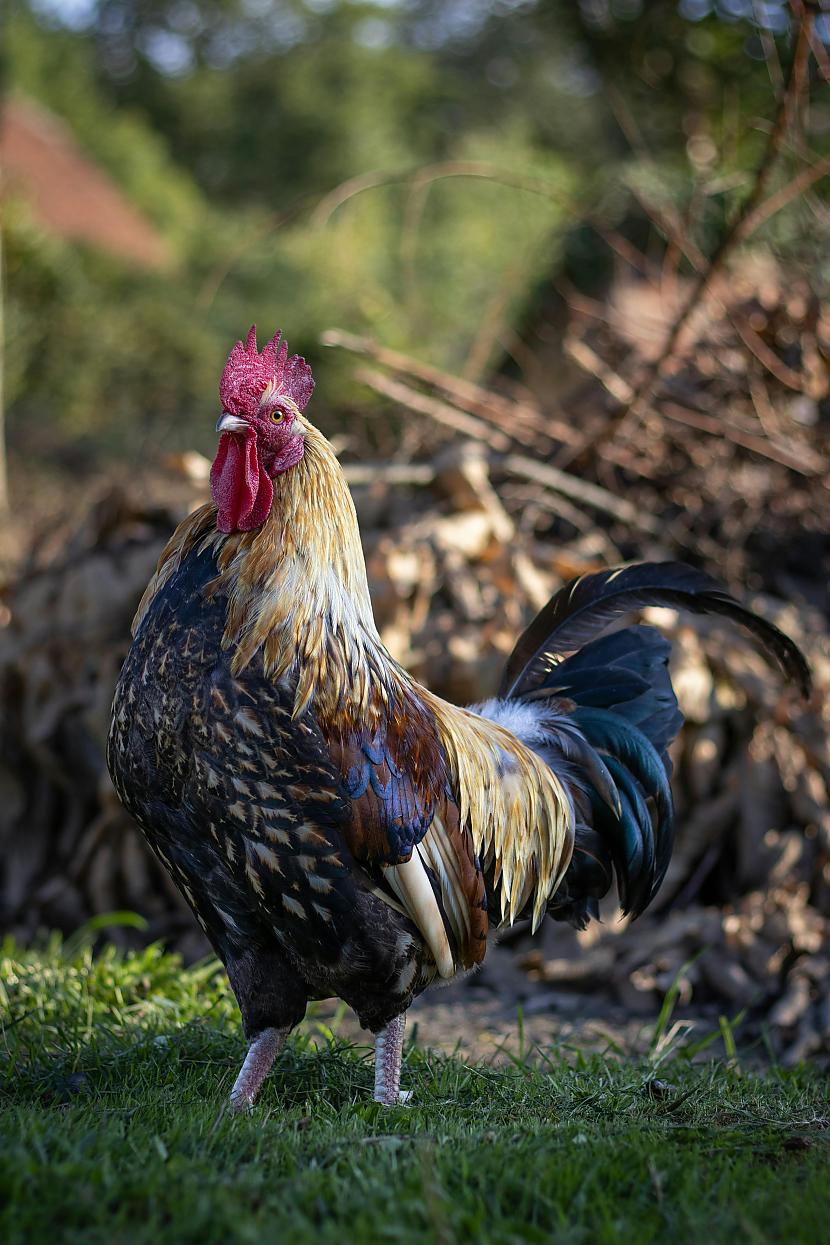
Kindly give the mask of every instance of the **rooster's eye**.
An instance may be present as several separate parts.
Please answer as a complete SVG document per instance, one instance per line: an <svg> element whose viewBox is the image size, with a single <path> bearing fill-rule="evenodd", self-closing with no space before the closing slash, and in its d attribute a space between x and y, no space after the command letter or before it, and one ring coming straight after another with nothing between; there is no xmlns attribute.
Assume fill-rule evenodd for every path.
<svg viewBox="0 0 830 1245"><path fill-rule="evenodd" d="M285 412L278 408L271 412L270 418L272 423L279 424L285 419Z"/></svg>

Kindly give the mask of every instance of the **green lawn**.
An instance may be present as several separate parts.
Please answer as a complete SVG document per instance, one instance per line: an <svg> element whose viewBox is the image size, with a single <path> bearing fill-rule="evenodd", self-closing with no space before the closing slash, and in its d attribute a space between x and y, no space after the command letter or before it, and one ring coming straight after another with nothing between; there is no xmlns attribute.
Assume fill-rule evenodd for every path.
<svg viewBox="0 0 830 1245"><path fill-rule="evenodd" d="M124 958L109 948L94 957L82 942L32 951L6 945L0 960L0 1014L3 1018L0 1144L0 1238L8 1245L50 1243L308 1242L555 1242L591 1245L603 1242L821 1242L830 1234L830 1168L828 1078L816 1070L772 1070L760 1077L719 1062L692 1065L681 1049L656 1064L538 1050L524 1063L473 1067L411 1048L403 1074L414 1095L411 1105L386 1112L372 1102L369 1050L339 1044L323 1026L310 1025L283 1054L253 1115L239 1118L225 1111L225 1098L245 1051L235 1008L215 963L188 969L156 948Z"/></svg>

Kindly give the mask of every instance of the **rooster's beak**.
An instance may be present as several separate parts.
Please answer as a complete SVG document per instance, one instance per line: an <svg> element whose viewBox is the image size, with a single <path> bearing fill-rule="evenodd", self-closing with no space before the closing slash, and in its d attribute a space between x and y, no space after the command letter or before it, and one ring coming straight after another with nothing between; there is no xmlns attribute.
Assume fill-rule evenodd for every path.
<svg viewBox="0 0 830 1245"><path fill-rule="evenodd" d="M245 420L230 413L231 412L224 411L218 420L216 426L216 431L220 433L229 432L240 432L246 430L249 426Z"/></svg>

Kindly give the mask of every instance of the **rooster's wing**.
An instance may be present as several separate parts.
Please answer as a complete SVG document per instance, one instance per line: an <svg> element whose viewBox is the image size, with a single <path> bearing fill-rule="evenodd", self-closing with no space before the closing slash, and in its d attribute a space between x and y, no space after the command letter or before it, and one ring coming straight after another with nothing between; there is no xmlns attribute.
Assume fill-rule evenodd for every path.
<svg viewBox="0 0 830 1245"><path fill-rule="evenodd" d="M381 730L368 737L357 732L346 743L331 747L351 809L344 832L351 852L372 873L381 893L414 921L427 942L441 976L451 977L459 967L469 968L483 960L488 927L486 895L482 871L470 830L461 826L458 807L441 763L434 767L431 783L420 776L418 765Z"/></svg>

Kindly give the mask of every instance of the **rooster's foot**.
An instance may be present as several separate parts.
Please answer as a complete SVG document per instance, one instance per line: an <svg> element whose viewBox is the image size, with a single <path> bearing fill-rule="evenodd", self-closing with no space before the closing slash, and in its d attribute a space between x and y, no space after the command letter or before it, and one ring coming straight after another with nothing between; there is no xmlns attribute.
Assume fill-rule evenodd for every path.
<svg viewBox="0 0 830 1245"><path fill-rule="evenodd" d="M397 1105L408 1100L410 1094L400 1092L400 1083L402 1055L405 1024L405 1014L401 1014L376 1035L375 1044L375 1077L374 1100L388 1106Z"/></svg>
<svg viewBox="0 0 830 1245"><path fill-rule="evenodd" d="M230 1094L230 1107L236 1113L245 1113L251 1111L263 1083L285 1041L288 1029L267 1028L251 1041L245 1060Z"/></svg>

